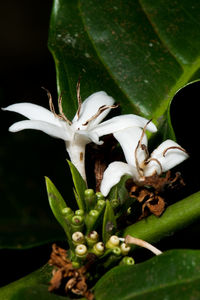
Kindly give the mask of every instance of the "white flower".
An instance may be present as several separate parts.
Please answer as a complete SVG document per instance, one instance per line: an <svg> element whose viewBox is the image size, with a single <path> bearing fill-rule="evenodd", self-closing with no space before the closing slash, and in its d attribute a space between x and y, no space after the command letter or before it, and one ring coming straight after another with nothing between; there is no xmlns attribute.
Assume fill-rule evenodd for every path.
<svg viewBox="0 0 200 300"><path fill-rule="evenodd" d="M51 111L43 107L29 103L25 103L13 104L3 109L5 110L19 113L30 119L14 123L8 130L12 132L17 132L24 129L33 129L40 130L54 137L59 138L65 141L67 151L73 164L75 165L84 179L86 181L85 168L85 148L86 144L93 142L100 145L104 142L98 140L99 138L104 135L110 134L122 129L133 126L144 127L147 121L146 119L135 115L124 115L115 117L99 124L107 115L109 113L110 109L116 107L114 104L114 99L102 91L94 93L90 96L82 103L80 97L79 89L77 90L78 104L78 110L72 121L69 121L63 113L61 102L61 98L59 98L59 115L56 114L53 106L50 93L47 90L49 98ZM156 126L152 123L148 125L147 129L153 132L156 131Z"/></svg>
<svg viewBox="0 0 200 300"><path fill-rule="evenodd" d="M100 189L103 195L107 196L111 188L118 183L123 175L130 175L136 183L140 184L144 181L145 177L155 175L155 174L159 175L163 172L165 172L179 164L183 161L188 158L188 155L184 149L180 147L177 143L169 139L160 144L149 156L147 148L147 137L145 133L145 128L143 129L136 127L132 127L114 133L114 137L118 140L123 150L127 163L116 161L110 164L104 173L103 178ZM148 125L146 128L148 129Z"/></svg>

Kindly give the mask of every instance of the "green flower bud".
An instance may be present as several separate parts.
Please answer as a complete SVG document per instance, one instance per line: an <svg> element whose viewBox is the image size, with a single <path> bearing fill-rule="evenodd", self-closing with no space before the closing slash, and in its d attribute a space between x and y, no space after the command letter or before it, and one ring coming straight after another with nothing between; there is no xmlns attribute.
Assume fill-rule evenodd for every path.
<svg viewBox="0 0 200 300"><path fill-rule="evenodd" d="M112 253L116 256L121 256L122 253L120 248L119 247L115 247L112 249Z"/></svg>
<svg viewBox="0 0 200 300"><path fill-rule="evenodd" d="M100 200L105 200L105 198L101 192L97 192L96 195L97 201Z"/></svg>
<svg viewBox="0 0 200 300"><path fill-rule="evenodd" d="M62 209L62 213L64 217L73 216L74 214L74 213L70 207L66 207Z"/></svg>
<svg viewBox="0 0 200 300"><path fill-rule="evenodd" d="M98 200L96 205L95 208L97 210L100 212L105 208L106 202L105 200L101 199L99 200Z"/></svg>
<svg viewBox="0 0 200 300"><path fill-rule="evenodd" d="M82 232L77 231L73 233L72 236L72 240L74 245L76 245L83 244L85 240L85 238L83 234L82 233Z"/></svg>
<svg viewBox="0 0 200 300"><path fill-rule="evenodd" d="M96 243L93 247L92 251L96 256L100 256L103 255L105 248L104 244L102 243L104 242L100 242Z"/></svg>
<svg viewBox="0 0 200 300"><path fill-rule="evenodd" d="M127 243L122 243L120 246L121 251L123 255L127 255L131 248L131 247L126 244Z"/></svg>
<svg viewBox="0 0 200 300"><path fill-rule="evenodd" d="M93 189L86 189L84 193L84 195L87 211L88 211L94 208L94 207L96 203L96 196Z"/></svg>
<svg viewBox="0 0 200 300"><path fill-rule="evenodd" d="M85 258L87 255L87 247L83 244L79 244L81 245L77 245L75 249L75 253L77 257L81 258Z"/></svg>
<svg viewBox="0 0 200 300"><path fill-rule="evenodd" d="M89 214L85 217L85 223L87 228L87 232L91 232L93 229L95 225L95 223L99 215L99 212L96 210L90 210Z"/></svg>
<svg viewBox="0 0 200 300"><path fill-rule="evenodd" d="M75 216L77 215L73 216L71 220L71 224L72 232L81 231L83 230L84 226L84 218L81 216Z"/></svg>
<svg viewBox="0 0 200 300"><path fill-rule="evenodd" d="M120 204L120 201L117 199L114 199L110 200L110 203L113 209L117 208Z"/></svg>
<svg viewBox="0 0 200 300"><path fill-rule="evenodd" d="M120 241L118 237L116 235L112 235L114 236L111 236L109 240L108 240L106 244L106 248L107 248L111 249L116 247L119 246Z"/></svg>
<svg viewBox="0 0 200 300"><path fill-rule="evenodd" d="M135 264L135 262L133 258L131 257L126 256L124 257L123 258L120 262L120 265L131 265Z"/></svg>
<svg viewBox="0 0 200 300"><path fill-rule="evenodd" d="M84 210L80 209L75 211L75 215L80 216L84 216Z"/></svg>
<svg viewBox="0 0 200 300"><path fill-rule="evenodd" d="M98 242L99 236L97 232L93 230L94 231L92 231L86 236L86 240L89 247L91 247Z"/></svg>

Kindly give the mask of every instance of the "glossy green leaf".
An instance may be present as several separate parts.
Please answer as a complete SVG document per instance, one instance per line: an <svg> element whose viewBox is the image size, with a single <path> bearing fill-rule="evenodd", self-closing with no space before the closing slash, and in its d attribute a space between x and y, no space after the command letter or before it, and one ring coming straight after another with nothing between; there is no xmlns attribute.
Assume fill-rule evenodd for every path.
<svg viewBox="0 0 200 300"><path fill-rule="evenodd" d="M79 209L85 210L84 193L87 187L85 182L75 166L74 167L73 163L68 160L67 161L68 163L70 168L73 180L74 186L75 186L75 190L74 192L75 196Z"/></svg>
<svg viewBox="0 0 200 300"><path fill-rule="evenodd" d="M200 5L198 1L175 0L157 0L125 1L121 0L109 1L88 0L88 1L79 0L74 1L56 0L54 2L50 27L49 46L55 60L57 75L58 91L63 93L64 110L69 117L73 117L77 107L76 92L76 85L79 75L81 75L81 92L83 100L92 93L102 89L115 98L122 106L122 111L128 113L134 112L162 123L161 115L165 119L164 114L170 101L178 90L190 81L199 78L198 72L200 65L200 41L199 36L200 26L198 21L200 16Z"/></svg>
<svg viewBox="0 0 200 300"><path fill-rule="evenodd" d="M110 204L109 200L106 200L106 206L103 219L102 234L103 242L106 243L106 242L112 234L113 234L117 227L116 222L116 221L113 209Z"/></svg>
<svg viewBox="0 0 200 300"><path fill-rule="evenodd" d="M48 282L50 281L51 277L51 272L52 268L48 265L45 265L45 266L38 270L21 279L14 282L0 289L0 299L3 300L28 300L26 299L32 300L41 299L39 300L70 299L67 297L65 297L53 294L48 292Z"/></svg>
<svg viewBox="0 0 200 300"><path fill-rule="evenodd" d="M46 179L46 184L48 197L50 206L53 213L55 217L60 224L63 228L68 238L68 241L72 240L71 239L70 226L67 222L67 221L64 217L62 210L67 207L65 200L63 198L55 186L47 176Z"/></svg>
<svg viewBox="0 0 200 300"><path fill-rule="evenodd" d="M200 251L190 250L173 250L152 258L146 262L130 266L122 266L114 268L103 276L98 282L95 287L95 299L102 300L110 300L112 294L112 299L119 300L125 299L128 300L139 300L154 299L158 300L169 299L167 300L181 299L185 300L192 299L196 300L200 298L200 270L199 266L200 256Z"/></svg>

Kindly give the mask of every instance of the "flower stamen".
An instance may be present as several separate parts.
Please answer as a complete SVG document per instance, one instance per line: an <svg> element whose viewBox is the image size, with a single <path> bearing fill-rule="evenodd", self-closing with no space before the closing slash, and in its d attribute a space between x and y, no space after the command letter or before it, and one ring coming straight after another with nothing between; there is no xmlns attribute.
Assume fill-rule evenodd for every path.
<svg viewBox="0 0 200 300"><path fill-rule="evenodd" d="M142 133L139 141L138 142L137 147L135 149L135 161L137 170L140 176L143 176L143 171L144 173L143 167L142 169L138 161L137 156L137 152L140 146L142 150L146 152L146 156L148 157L149 155L146 145L142 144L142 140L144 136L146 129L148 125L152 120L151 118L146 124L142 130Z"/></svg>
<svg viewBox="0 0 200 300"><path fill-rule="evenodd" d="M111 109L116 108L120 105L116 104L118 105L104 105L99 108L96 114L95 114L90 118L83 124L81 125L85 126L89 124L88 123L95 119L103 112L107 109Z"/></svg>
<svg viewBox="0 0 200 300"><path fill-rule="evenodd" d="M167 151L171 149L177 149L186 153L188 152L184 149L184 148L176 146L172 146L167 148L163 151L163 157L165 157Z"/></svg>
<svg viewBox="0 0 200 300"><path fill-rule="evenodd" d="M150 161L154 161L158 163L159 166L162 174L163 171L162 166L158 159L151 157L145 161L145 165L146 165L150 163Z"/></svg>
<svg viewBox="0 0 200 300"><path fill-rule="evenodd" d="M78 105L77 116L79 120L81 107L82 105L82 101L80 93L80 77L79 77L76 88L77 94Z"/></svg>

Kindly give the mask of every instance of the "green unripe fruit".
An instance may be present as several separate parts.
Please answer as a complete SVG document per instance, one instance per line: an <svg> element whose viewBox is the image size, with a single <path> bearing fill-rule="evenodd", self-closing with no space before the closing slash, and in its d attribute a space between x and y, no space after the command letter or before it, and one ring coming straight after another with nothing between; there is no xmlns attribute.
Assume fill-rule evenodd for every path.
<svg viewBox="0 0 200 300"><path fill-rule="evenodd" d="M124 257L123 258L120 262L120 265L131 265L135 264L135 262L133 258L131 257L126 256Z"/></svg>

